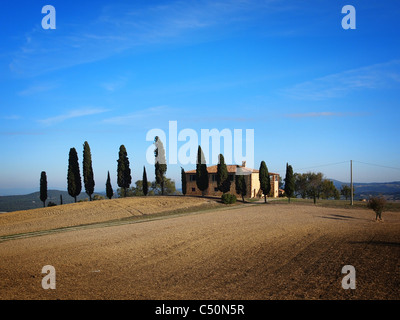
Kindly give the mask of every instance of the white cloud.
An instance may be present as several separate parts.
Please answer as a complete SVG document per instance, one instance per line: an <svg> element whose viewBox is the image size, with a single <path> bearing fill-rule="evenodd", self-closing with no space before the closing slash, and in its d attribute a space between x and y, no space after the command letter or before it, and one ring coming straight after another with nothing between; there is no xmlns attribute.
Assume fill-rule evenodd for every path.
<svg viewBox="0 0 400 320"><path fill-rule="evenodd" d="M83 22L64 21L65 28L57 28L56 32L43 32L42 28L36 27L26 33L24 41L14 53L10 66L11 71L22 76L34 76L55 70L100 60L133 48L154 44L208 41L212 38L218 37L225 32L231 33L233 29L226 26L235 26L246 29L248 21L259 20L263 21L286 8L282 0L247 1L243 0L203 0L201 1L171 1L164 5L157 5L134 3L108 5L102 8L100 15L95 19ZM197 32L203 30L209 30L206 36L198 36Z"/></svg>
<svg viewBox="0 0 400 320"><path fill-rule="evenodd" d="M20 120L21 118L21 116L17 115L8 115L4 116L1 116L0 119L7 120Z"/></svg>
<svg viewBox="0 0 400 320"><path fill-rule="evenodd" d="M44 92L49 91L55 88L57 86L54 84L41 84L37 85L33 85L23 90L18 92L19 95L24 96L31 95Z"/></svg>
<svg viewBox="0 0 400 320"><path fill-rule="evenodd" d="M102 120L105 123L117 125L130 124L133 122L131 121L139 120L143 120L149 117L161 116L163 117L167 114L171 114L171 109L166 106L155 106L157 107L153 107L136 111L131 113L119 116L117 116Z"/></svg>
<svg viewBox="0 0 400 320"><path fill-rule="evenodd" d="M101 83L100 86L106 90L106 91L113 92L121 88L126 84L127 80L127 78L121 77L120 78L114 81L110 81Z"/></svg>
<svg viewBox="0 0 400 320"><path fill-rule="evenodd" d="M298 113L286 114L285 117L294 118L306 118L325 117L339 117L358 116L362 116L366 115L361 113L343 112L306 112L304 113Z"/></svg>
<svg viewBox="0 0 400 320"><path fill-rule="evenodd" d="M82 117L87 116L94 115L102 113L109 111L109 110L98 108L86 108L88 109L84 109L72 110L64 114L44 119L39 120L39 122L43 124L48 126L56 124L70 119Z"/></svg>
<svg viewBox="0 0 400 320"><path fill-rule="evenodd" d="M290 88L283 90L283 94L295 99L308 100L321 100L342 97L354 91L367 89L372 90L395 87L398 88L400 76L400 60L395 60L389 62L367 66L366 67L349 70L334 74L329 75L309 81L298 84Z"/></svg>

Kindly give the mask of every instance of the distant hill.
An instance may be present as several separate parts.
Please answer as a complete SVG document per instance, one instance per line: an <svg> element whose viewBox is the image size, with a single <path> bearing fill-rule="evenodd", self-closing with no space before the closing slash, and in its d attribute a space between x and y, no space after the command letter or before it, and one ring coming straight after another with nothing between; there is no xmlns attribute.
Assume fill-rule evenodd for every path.
<svg viewBox="0 0 400 320"><path fill-rule="evenodd" d="M383 195L389 200L400 200L400 181L393 181L395 182L375 183L353 183L355 190L355 199L366 199L370 196ZM335 187L340 190L343 184L349 186L351 184L338 181L333 179L328 179L334 182Z"/></svg>
<svg viewBox="0 0 400 320"><path fill-rule="evenodd" d="M40 192L35 192L30 194L22 195L4 196L0 196L0 212L8 212L21 210L25 210L44 207L40 199ZM50 201L58 205L60 204L60 194L62 197L63 204L72 203L74 202L74 198L69 195L67 191L53 190L48 190L48 198L46 201L46 206ZM88 198L87 194L83 192L77 197L77 201L82 200ZM101 193L94 193L100 195L105 196Z"/></svg>

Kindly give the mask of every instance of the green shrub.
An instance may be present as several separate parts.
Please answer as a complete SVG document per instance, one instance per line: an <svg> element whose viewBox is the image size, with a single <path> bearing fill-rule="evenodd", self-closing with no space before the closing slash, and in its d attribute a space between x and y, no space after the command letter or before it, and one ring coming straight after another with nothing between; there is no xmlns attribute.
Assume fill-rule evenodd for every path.
<svg viewBox="0 0 400 320"><path fill-rule="evenodd" d="M57 204L53 202L50 201L47 206L50 207L57 206Z"/></svg>
<svg viewBox="0 0 400 320"><path fill-rule="evenodd" d="M236 197L236 196L232 194L226 193L221 196L221 201L225 204L231 204L235 203L237 198Z"/></svg>

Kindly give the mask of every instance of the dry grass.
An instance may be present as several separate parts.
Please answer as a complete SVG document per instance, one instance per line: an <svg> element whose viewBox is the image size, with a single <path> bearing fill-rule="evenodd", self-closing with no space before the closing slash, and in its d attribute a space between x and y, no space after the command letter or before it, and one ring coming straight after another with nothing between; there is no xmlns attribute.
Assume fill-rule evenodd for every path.
<svg viewBox="0 0 400 320"><path fill-rule="evenodd" d="M156 197L136 197L88 202L81 202L59 206L12 212L0 214L0 236L54 229L93 224L108 221L136 218L165 213L174 212L213 207L217 205L216 201L204 198L190 197L175 197L160 196Z"/></svg>

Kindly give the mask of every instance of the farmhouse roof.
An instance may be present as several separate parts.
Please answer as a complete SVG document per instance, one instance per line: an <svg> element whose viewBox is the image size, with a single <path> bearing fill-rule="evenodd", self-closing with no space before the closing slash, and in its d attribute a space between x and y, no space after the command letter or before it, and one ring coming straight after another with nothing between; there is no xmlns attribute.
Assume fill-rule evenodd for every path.
<svg viewBox="0 0 400 320"><path fill-rule="evenodd" d="M249 168L237 165L227 165L227 169L228 173L236 173L238 168L240 168L240 170L245 171L251 173L259 173L259 170ZM217 172L217 165L212 165L214 166L208 166L207 169L208 173L211 174L216 174ZM187 174L195 174L196 172L196 170L189 170L191 171L186 171ZM278 175L278 174L270 172L268 173L271 175Z"/></svg>

